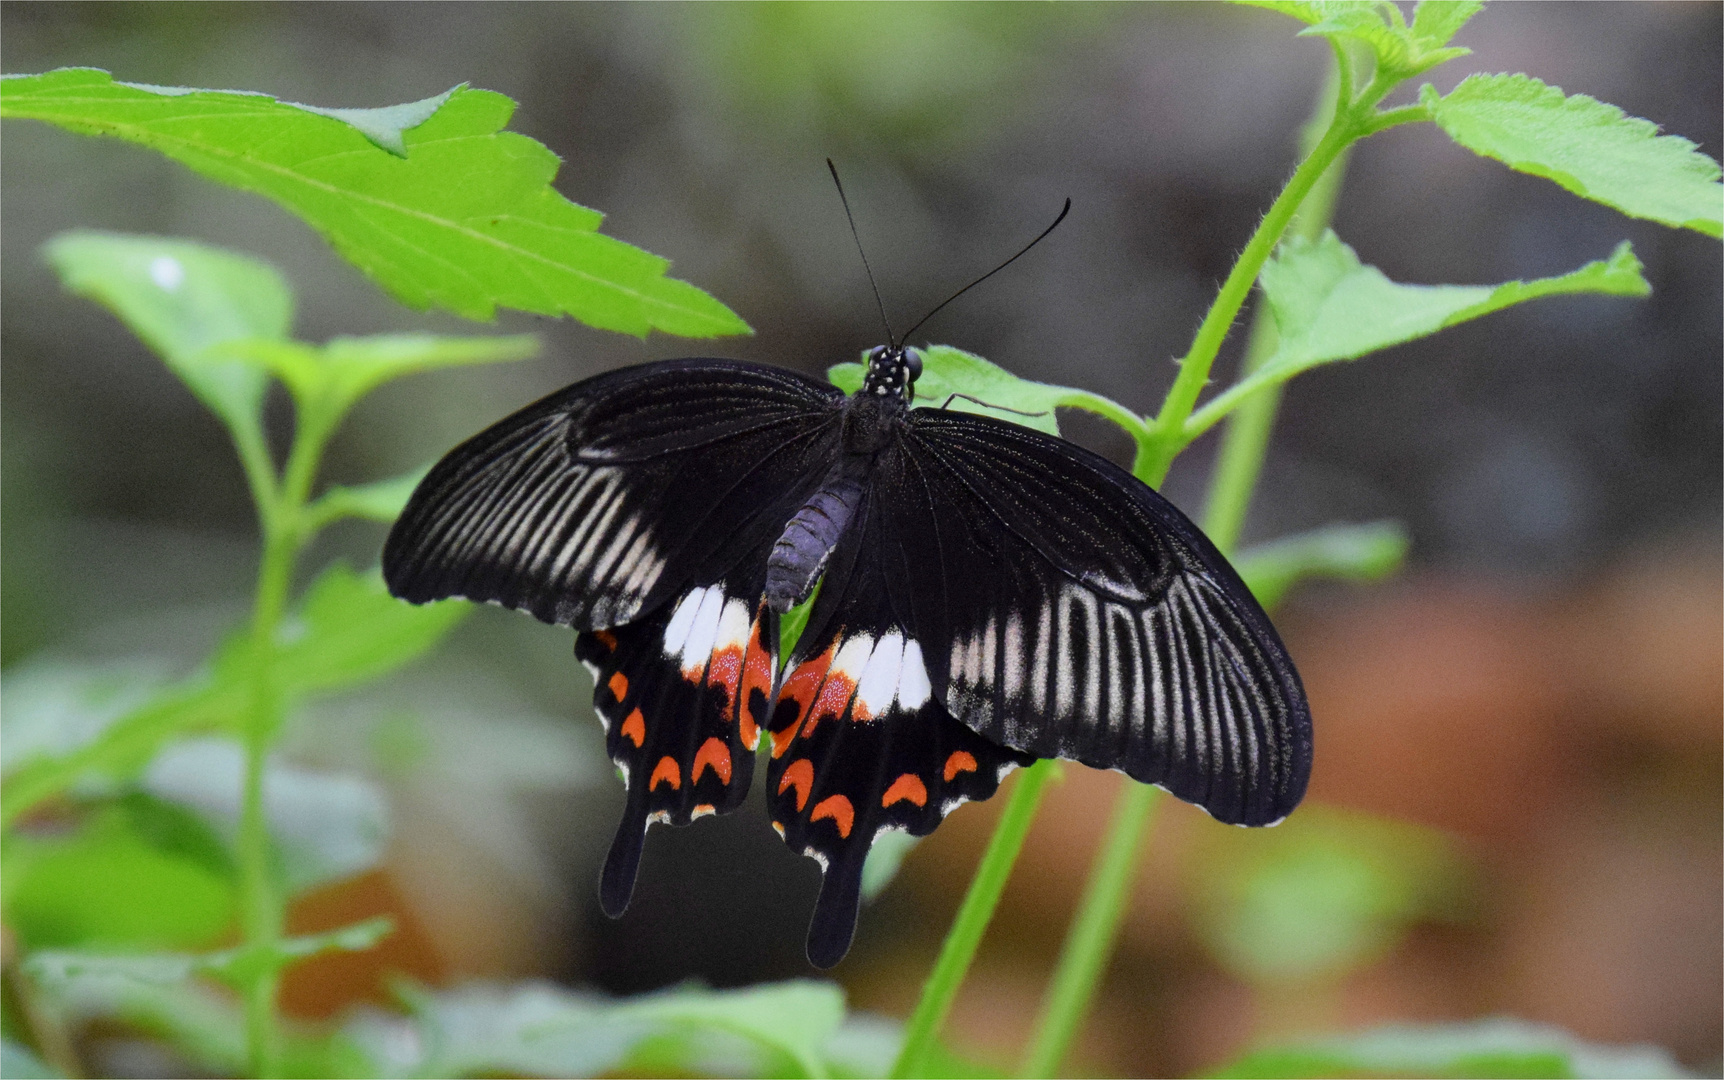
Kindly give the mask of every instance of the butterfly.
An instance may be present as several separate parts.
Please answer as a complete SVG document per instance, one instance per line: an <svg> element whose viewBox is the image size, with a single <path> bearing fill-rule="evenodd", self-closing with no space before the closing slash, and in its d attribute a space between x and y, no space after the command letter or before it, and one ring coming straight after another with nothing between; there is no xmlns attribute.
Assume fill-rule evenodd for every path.
<svg viewBox="0 0 1724 1080"><path fill-rule="evenodd" d="M825 872L807 941L810 962L828 968L845 956L855 930L865 856L881 830L927 835L961 802L991 798L1008 772L1049 756L1125 772L1238 825L1273 825L1301 800L1311 767L1311 718L1298 674L1274 628L1228 561L1175 506L1109 460L1049 434L987 416L914 405L921 353L893 343L869 352L862 386L854 396L795 371L717 359L679 359L635 366L588 378L523 409L450 451L420 483L385 543L383 573L393 594L416 604L454 596L496 603L579 631L574 652L592 674L608 752L627 785L626 807L601 874L600 904L614 918L628 906L649 824L681 825L738 808L748 793L759 750L772 825L792 848L817 860ZM779 655L780 618L814 594L805 627L786 657Z"/></svg>

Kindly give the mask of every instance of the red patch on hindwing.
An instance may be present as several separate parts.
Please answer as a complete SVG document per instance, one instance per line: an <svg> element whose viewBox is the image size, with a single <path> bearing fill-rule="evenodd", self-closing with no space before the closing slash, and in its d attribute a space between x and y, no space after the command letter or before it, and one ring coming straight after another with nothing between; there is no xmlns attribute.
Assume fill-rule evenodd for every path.
<svg viewBox="0 0 1724 1080"><path fill-rule="evenodd" d="M802 759L794 762L785 769L777 789L781 795L787 788L795 788L796 806L798 813L804 808L813 785L814 778L813 763L808 759Z"/></svg>
<svg viewBox="0 0 1724 1080"><path fill-rule="evenodd" d="M972 754L966 751L958 751L949 755L945 763L943 771L944 778L949 784L960 772L975 772L978 767L976 759Z"/></svg>
<svg viewBox="0 0 1724 1080"><path fill-rule="evenodd" d="M635 708L630 713L621 726L620 735L632 741L637 749L644 745L645 735L645 729L644 716L639 708Z"/></svg>
<svg viewBox="0 0 1724 1080"><path fill-rule="evenodd" d="M668 783L672 789L681 790L681 773L679 765L673 757L663 756L653 770L648 786L650 791L655 789L662 783Z"/></svg>
<svg viewBox="0 0 1724 1080"><path fill-rule="evenodd" d="M759 728L769 722L772 710L769 698L776 673L773 652L762 642L762 634L767 608L762 604L752 624L747 648L744 653L742 673L739 691L735 699L741 740L746 747L753 748L759 740Z"/></svg>
<svg viewBox="0 0 1724 1080"><path fill-rule="evenodd" d="M627 677L620 670L612 674L606 684L614 697L619 703L627 696L629 682Z"/></svg>

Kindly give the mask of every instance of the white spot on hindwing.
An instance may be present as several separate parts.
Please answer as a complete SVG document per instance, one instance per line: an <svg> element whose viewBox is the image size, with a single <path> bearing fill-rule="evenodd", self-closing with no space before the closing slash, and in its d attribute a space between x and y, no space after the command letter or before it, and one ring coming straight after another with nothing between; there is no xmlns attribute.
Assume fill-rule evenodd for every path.
<svg viewBox="0 0 1724 1080"><path fill-rule="evenodd" d="M665 631L664 642L664 651L667 656L680 656L687 639L695 617L705 597L706 589L696 588L687 593L680 601Z"/></svg>
<svg viewBox="0 0 1724 1080"><path fill-rule="evenodd" d="M910 711L918 710L926 703L931 695L931 688L920 645L913 639L905 642L900 676L897 691L897 698L901 706Z"/></svg>
<svg viewBox="0 0 1724 1080"><path fill-rule="evenodd" d="M705 589L699 608L694 617L685 643L681 652L681 667L685 674L693 678L699 678L704 672L713 651L724 606L722 587L715 585Z"/></svg>
<svg viewBox="0 0 1724 1080"><path fill-rule="evenodd" d="M903 665L904 641L902 635L894 631L883 635L873 650L857 684L857 701L869 716L879 717L889 708L897 693Z"/></svg>

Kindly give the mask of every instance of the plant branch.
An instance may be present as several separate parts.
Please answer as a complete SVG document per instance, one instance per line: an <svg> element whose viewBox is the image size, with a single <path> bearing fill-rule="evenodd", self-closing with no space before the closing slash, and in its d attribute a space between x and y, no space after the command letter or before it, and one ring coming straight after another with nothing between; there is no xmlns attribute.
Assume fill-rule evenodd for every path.
<svg viewBox="0 0 1724 1080"><path fill-rule="evenodd" d="M895 1079L926 1075L926 1060L972 961L1026 837L1048 780L1057 774L1057 763L1050 758L1038 761L1019 776L926 983L916 1009L906 1025L905 1041L890 1073Z"/></svg>

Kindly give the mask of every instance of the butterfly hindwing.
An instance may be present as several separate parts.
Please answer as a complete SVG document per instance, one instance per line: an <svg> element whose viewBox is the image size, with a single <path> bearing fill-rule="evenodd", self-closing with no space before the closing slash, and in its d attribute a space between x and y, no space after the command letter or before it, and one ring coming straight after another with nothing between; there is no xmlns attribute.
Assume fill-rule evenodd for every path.
<svg viewBox="0 0 1724 1080"><path fill-rule="evenodd" d="M448 453L418 487L385 543L384 573L393 594L418 603L457 595L526 610L543 620L588 630L624 625L683 595L690 584L715 582L775 540L783 522L819 482L836 453L842 394L795 372L718 360L676 360L623 369L577 383L510 416Z"/></svg>
<svg viewBox="0 0 1724 1080"><path fill-rule="evenodd" d="M793 663L786 669L771 724L771 757L767 778L768 808L775 826L791 847L820 861L825 876L809 932L808 957L817 967L830 967L843 957L853 937L860 897L860 880L869 850L880 830L899 829L918 836L930 834L959 803L992 797L1006 771L1032 762L1034 757L987 741L953 718L933 695L919 642L906 632L887 601L874 533L863 513L864 524L833 554L823 586Z"/></svg>
<svg viewBox="0 0 1724 1080"><path fill-rule="evenodd" d="M1311 721L1300 680L1268 619L1227 561L1174 506L1111 462L1071 444L1001 420L931 409L916 409L896 446L882 455L869 494L886 518L878 543L889 568L881 583L923 647L933 692L957 718L988 739L1040 756L1059 756L1161 785L1226 822L1263 826L1284 817L1303 795L1311 762Z"/></svg>
<svg viewBox="0 0 1724 1080"><path fill-rule="evenodd" d="M701 817L735 810L749 791L764 691L770 691L775 658L764 642L776 642L776 616L768 607L755 606L747 589L733 591L722 583L692 588L654 617L621 628L583 632L577 639L576 655L595 677L595 707L605 727L607 752L622 773L627 789L626 807L601 877L601 904L608 915L622 915L631 895L647 826L655 821L682 826Z"/></svg>

